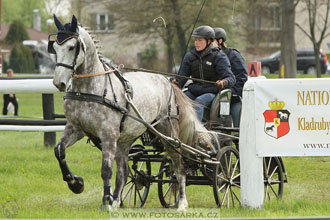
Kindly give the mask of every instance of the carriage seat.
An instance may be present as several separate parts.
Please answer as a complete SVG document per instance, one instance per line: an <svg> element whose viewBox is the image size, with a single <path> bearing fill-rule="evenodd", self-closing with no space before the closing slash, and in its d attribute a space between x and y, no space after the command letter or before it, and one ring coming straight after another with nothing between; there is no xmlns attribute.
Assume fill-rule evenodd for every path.
<svg viewBox="0 0 330 220"><path fill-rule="evenodd" d="M211 123L212 126L231 127L233 126L232 121L232 119L230 115L230 105L232 94L231 90L229 89L224 89L214 98L210 107L205 109L203 121L208 122L207 124ZM210 128L211 126L207 126Z"/></svg>
<svg viewBox="0 0 330 220"><path fill-rule="evenodd" d="M215 131L219 130L224 133L229 133L231 132L222 131L222 128L229 127L227 128L232 128L233 124L232 123L232 119L230 115L230 107L231 95L232 93L230 89L225 89L218 93L213 100L210 107L205 108L203 120L203 123L207 129ZM223 145L227 142L224 138L219 139L219 137L211 133L197 132L198 137L197 140L198 140L196 144L202 148L207 150L216 154L219 150L219 147L217 143L216 138L218 140L221 146L230 146L230 143L226 143L226 145ZM212 146L211 146L207 143L212 143Z"/></svg>

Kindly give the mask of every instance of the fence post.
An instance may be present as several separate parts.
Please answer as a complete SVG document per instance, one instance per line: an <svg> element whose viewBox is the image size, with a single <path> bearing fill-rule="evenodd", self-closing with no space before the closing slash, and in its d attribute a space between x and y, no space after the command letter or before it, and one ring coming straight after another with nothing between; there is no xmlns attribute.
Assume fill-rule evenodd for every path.
<svg viewBox="0 0 330 220"><path fill-rule="evenodd" d="M263 162L262 157L257 156L256 147L256 130L255 109L255 105L254 86L253 79L249 79L245 85L243 89L243 96L242 111L240 127L239 152L240 156L241 188L241 201L243 207L254 208L262 208L264 199L263 166Z"/></svg>
<svg viewBox="0 0 330 220"><path fill-rule="evenodd" d="M42 94L42 99L43 115L43 119L46 120L54 120L54 95L52 94ZM56 143L56 132L45 132L44 135L44 145L54 147Z"/></svg>

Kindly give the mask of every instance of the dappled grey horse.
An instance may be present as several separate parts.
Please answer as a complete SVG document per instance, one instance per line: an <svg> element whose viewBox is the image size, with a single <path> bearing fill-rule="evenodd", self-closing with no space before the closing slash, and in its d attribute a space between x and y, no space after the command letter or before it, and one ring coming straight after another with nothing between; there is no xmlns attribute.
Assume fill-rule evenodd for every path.
<svg viewBox="0 0 330 220"><path fill-rule="evenodd" d="M55 154L60 166L63 176L63 180L67 182L70 189L75 193L81 193L84 188L84 183L82 178L73 174L69 169L65 157L65 150L86 135L102 150L102 163L101 174L104 184L103 209L119 208L121 202L121 195L128 176L128 156L130 148L134 141L145 132L147 128L141 121L149 123L158 122L155 128L160 132L165 135L180 139L185 144L192 145L196 136L196 129L202 129L202 126L198 120L192 105L179 89L172 86L168 79L162 76L141 72L124 73L125 79L116 68L107 66L100 61L95 43L88 31L77 24L77 19L73 16L71 23L63 24L53 15L58 31L55 41L49 40L49 51L56 53L57 61L53 83L60 91L66 91L64 106L64 112L67 119L67 123L60 141L55 148ZM185 174L182 157L179 150L165 142L166 149L171 158L179 184L179 197L178 210L185 210L188 206L185 191ZM114 159L117 165L115 190L112 195L111 183L112 171Z"/></svg>

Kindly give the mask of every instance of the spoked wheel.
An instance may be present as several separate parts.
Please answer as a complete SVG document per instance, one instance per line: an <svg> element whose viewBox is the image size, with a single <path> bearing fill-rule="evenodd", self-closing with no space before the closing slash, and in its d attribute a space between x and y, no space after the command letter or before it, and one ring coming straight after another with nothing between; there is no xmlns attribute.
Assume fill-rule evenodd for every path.
<svg viewBox="0 0 330 220"><path fill-rule="evenodd" d="M158 193L159 199L161 203L164 208L169 208L176 207L178 203L179 197L179 185L176 178L174 171L170 170L170 165L171 161L169 159L165 158L164 157L164 161L161 163L160 168L161 175L159 176L158 183Z"/></svg>
<svg viewBox="0 0 330 220"><path fill-rule="evenodd" d="M148 178L151 174L151 166L150 161L140 161L136 160L138 161L129 161L129 175L125 186L122 193L122 206L128 208L132 208L141 207L145 204L149 191L150 186L150 182Z"/></svg>
<svg viewBox="0 0 330 220"><path fill-rule="evenodd" d="M218 152L217 159L220 163L219 165L215 165L214 168L213 190L216 203L219 207L221 206L230 207L241 206L240 191L240 174L239 155L238 151L234 148L229 146L223 148Z"/></svg>
<svg viewBox="0 0 330 220"><path fill-rule="evenodd" d="M281 164L278 158L276 157L265 157L264 159L263 157L264 177L264 186L265 184L264 196L265 200L271 200L281 198L283 193L284 178L283 177L283 169Z"/></svg>

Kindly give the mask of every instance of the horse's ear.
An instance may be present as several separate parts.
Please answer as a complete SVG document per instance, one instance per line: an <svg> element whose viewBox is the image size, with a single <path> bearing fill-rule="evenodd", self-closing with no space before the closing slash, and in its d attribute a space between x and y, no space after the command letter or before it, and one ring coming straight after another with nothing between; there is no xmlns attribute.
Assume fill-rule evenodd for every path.
<svg viewBox="0 0 330 220"><path fill-rule="evenodd" d="M63 29L63 25L62 24L56 16L54 13L53 15L56 27L59 29L57 30L62 30Z"/></svg>
<svg viewBox="0 0 330 220"><path fill-rule="evenodd" d="M77 19L73 14L71 24L71 30L72 32L76 32L77 30L78 24Z"/></svg>

